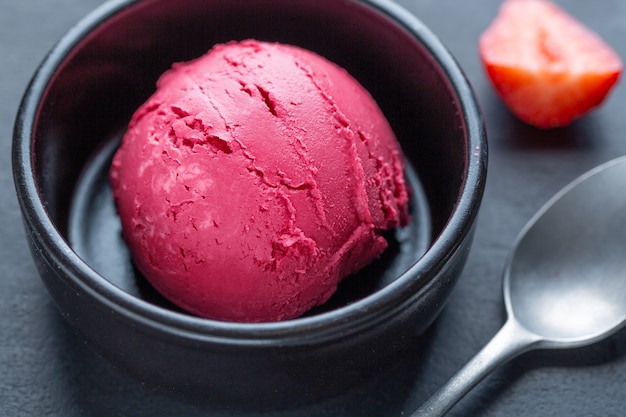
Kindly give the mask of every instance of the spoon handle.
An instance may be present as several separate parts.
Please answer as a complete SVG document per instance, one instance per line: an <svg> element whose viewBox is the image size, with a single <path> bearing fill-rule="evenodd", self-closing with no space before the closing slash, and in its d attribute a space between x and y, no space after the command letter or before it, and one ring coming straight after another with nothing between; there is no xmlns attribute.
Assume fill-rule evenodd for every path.
<svg viewBox="0 0 626 417"><path fill-rule="evenodd" d="M437 417L442 416L493 370L499 365L533 348L542 338L524 329L515 319L510 318L483 349L477 353L474 357L412 415L410 417Z"/></svg>

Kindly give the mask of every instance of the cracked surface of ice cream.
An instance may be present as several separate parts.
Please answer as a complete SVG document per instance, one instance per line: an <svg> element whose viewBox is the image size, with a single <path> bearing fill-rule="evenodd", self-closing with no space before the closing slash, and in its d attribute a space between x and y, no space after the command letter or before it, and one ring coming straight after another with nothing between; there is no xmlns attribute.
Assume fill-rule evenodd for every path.
<svg viewBox="0 0 626 417"><path fill-rule="evenodd" d="M296 317L329 299L341 279L377 258L387 246L383 231L408 223L408 196L404 180L402 152L384 116L370 95L347 72L314 53L293 46L251 41L218 45L194 61L176 64L159 79L156 93L136 111L113 161L110 176L124 237L138 269L161 294L184 309L199 316L226 321L255 322L284 320Z"/></svg>

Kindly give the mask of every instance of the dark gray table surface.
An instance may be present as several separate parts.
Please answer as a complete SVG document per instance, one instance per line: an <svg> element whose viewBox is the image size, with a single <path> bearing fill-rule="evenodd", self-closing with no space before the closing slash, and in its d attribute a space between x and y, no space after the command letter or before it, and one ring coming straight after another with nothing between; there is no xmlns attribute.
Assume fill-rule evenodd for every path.
<svg viewBox="0 0 626 417"><path fill-rule="evenodd" d="M261 410L243 414L250 417L307 416L406 416L466 362L494 335L505 319L501 291L501 272L515 237L523 225L550 196L580 174L601 163L626 154L626 79L622 82L600 109L567 128L543 132L514 120L494 94L483 73L477 55L476 40L498 10L499 0L407 0L397 1L421 19L445 42L466 72L482 105L489 135L489 168L488 183L470 258L459 283L441 316L425 335L414 356L375 381L323 403L285 411ZM60 317L39 278L27 248L12 182L10 151L13 122L21 96L36 67L52 44L83 16L101 4L102 0L0 0L0 185L3 195L0 205L0 416L227 416L233 413L193 405L179 398L146 388L96 356L73 334ZM455 408L449 416L626 416L626 333L622 332L596 346L565 352L538 352L525 355L498 369ZM557 0L561 5L604 37L622 57L626 59L626 3L621 0L586 1L582 0Z"/></svg>

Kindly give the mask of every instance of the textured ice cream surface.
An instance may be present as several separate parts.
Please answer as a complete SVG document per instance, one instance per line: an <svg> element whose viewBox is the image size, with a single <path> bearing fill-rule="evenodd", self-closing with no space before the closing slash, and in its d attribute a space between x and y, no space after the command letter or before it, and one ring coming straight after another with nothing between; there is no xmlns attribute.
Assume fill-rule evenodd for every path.
<svg viewBox="0 0 626 417"><path fill-rule="evenodd" d="M296 318L315 306L325 302L334 292L340 280L376 259L388 245L382 233L408 222L408 199L400 147L382 112L365 89L343 69L312 52L293 46L249 40L216 46L198 60L176 64L158 80L156 92L135 113L111 166L110 177L124 237L137 268L161 294L190 313L218 320L248 322L274 321Z"/></svg>

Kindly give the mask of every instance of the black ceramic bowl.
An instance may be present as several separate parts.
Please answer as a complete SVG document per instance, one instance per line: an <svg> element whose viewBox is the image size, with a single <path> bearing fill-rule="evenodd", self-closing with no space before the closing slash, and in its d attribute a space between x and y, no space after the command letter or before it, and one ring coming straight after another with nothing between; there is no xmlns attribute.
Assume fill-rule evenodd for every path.
<svg viewBox="0 0 626 417"><path fill-rule="evenodd" d="M117 0L106 3L71 29L44 59L25 94L16 122L13 155L15 184L34 258L44 281L61 312L87 342L106 357L147 383L195 395L216 403L274 407L298 404L332 396L369 379L412 345L441 310L467 258L475 219L481 202L486 174L486 140L482 118L470 86L454 60L433 34L413 16L388 0ZM248 38L293 44L313 50L344 67L370 91L390 121L410 165L406 172L412 187L412 225L391 235L392 246L381 259L354 277L347 278L329 303L301 318L278 323L238 324L197 318L180 311L158 296L134 269L119 234L119 227L107 181L108 162L133 111L153 92L157 77L174 62L189 60L206 52L215 43Z"/></svg>

